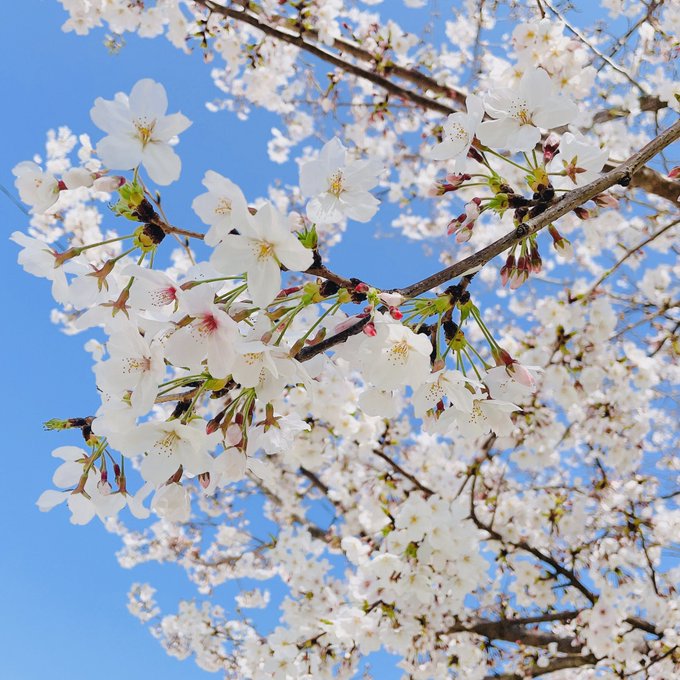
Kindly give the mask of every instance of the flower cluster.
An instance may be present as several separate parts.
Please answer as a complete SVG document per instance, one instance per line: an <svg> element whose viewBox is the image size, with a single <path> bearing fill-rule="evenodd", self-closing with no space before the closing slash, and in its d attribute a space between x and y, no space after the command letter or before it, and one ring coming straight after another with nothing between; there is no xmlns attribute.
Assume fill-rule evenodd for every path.
<svg viewBox="0 0 680 680"><path fill-rule="evenodd" d="M147 78L109 100L97 98L90 117L103 133L95 143L64 128L50 134L46 156L14 167L18 195L31 209L29 234L13 233L23 268L50 281L57 304L52 317L68 334L100 329L88 343L100 404L94 412L46 422L48 429L80 431L83 442L57 447L53 485L37 501L43 511L65 503L76 525L99 518L122 539L121 565L176 561L205 598L227 580L239 585L233 608L192 599L163 614L149 585L133 585L128 606L172 655L234 678L352 678L363 671L363 657L381 648L399 656L398 667L412 678L555 675L669 678L678 675L680 623L672 545L679 526L675 424L667 404L677 378L678 271L673 255L677 169L650 164L627 188L599 177L673 124L675 81L668 67L678 14L672 3L650 8L606 0L609 12L630 15L635 42L582 30L537 12L562 13L561 6L515 3L512 11L524 19L512 32L515 62L486 49L498 16L494 3L467 3L445 27L450 44L434 45L376 14L378 0L347 8L342 0L252 3L224 12L195 1L62 0L70 17L64 29L84 33L106 23L110 47L120 49L125 32L165 36L179 49L201 51L224 98L208 105L246 118L254 104L279 117L267 147L273 161L284 164L304 140L330 139L298 150L299 186L271 185L265 198L249 196L219 168L207 171L192 207L205 233L165 215L171 184L179 179L189 120L169 105L163 86ZM349 226L366 236L391 213L384 203L400 206L392 225L410 240L409 260L394 285L407 283L419 241L441 262L440 271L399 289L374 286L381 272L332 272L329 250ZM334 71L301 69L301 53L333 54ZM276 608L279 623L264 632L246 610ZM125 508L143 522L127 528Z"/></svg>

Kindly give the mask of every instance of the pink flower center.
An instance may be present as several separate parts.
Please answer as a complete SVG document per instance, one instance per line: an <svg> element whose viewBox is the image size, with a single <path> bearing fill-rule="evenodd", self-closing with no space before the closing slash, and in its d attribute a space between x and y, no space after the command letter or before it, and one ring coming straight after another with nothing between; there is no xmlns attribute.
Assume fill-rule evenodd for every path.
<svg viewBox="0 0 680 680"><path fill-rule="evenodd" d="M206 314L200 317L200 321L198 325L198 328L201 333L208 334L214 333L218 329L219 325L217 320L213 314Z"/></svg>

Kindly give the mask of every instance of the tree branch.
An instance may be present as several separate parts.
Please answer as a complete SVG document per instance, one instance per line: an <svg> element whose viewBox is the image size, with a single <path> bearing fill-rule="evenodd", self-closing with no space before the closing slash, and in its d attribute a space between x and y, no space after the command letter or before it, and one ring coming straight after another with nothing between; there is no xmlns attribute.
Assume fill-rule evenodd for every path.
<svg viewBox="0 0 680 680"><path fill-rule="evenodd" d="M560 670L571 668L575 668L588 665L595 665L598 660L594 655L571 654L564 656L554 658L549 664L544 667L537 666L520 673L505 673L487 676L483 680L525 680L537 677Z"/></svg>
<svg viewBox="0 0 680 680"><path fill-rule="evenodd" d="M222 6L210 0L193 0L198 4L213 12L247 24L274 38L293 45L346 72L374 83L391 94L410 101L424 108L446 114L452 113L457 109L395 83L388 78L373 71L342 59L336 55L308 40L306 36L311 35L309 31L295 32L282 26L276 26L261 20L257 14L248 10ZM343 46L347 52L347 41ZM392 69L395 76L398 73Z"/></svg>
<svg viewBox="0 0 680 680"><path fill-rule="evenodd" d="M492 640L500 640L533 647L546 647L552 644L556 645L558 651L569 654L579 652L584 644L576 642L574 638L562 637L555 634L537 629L527 629L521 620L502 619L497 621L484 620L469 624L455 624L446 632L452 634L464 632L479 634ZM570 620L576 617L580 612L562 612L555 615L555 620Z"/></svg>
<svg viewBox="0 0 680 680"><path fill-rule="evenodd" d="M302 348L294 357L297 361L304 362L324 352L334 346L342 343L350 337L361 332L366 325L370 320L369 316L360 319L353 325L337 334L325 339L320 342L310 346Z"/></svg>
<svg viewBox="0 0 680 680"><path fill-rule="evenodd" d="M211 0L193 0L196 4L214 13L248 24L269 36L293 45L355 76L368 80L394 95L429 110L447 115L461 109L467 95L461 91L438 82L433 78L415 69L406 68L391 63L383 67L383 73L379 73L344 60L314 43L320 39L315 31L298 27L295 31L268 21L289 22L285 18L279 17L268 18L255 3L248 3L248 9L223 6ZM649 168L645 168L633 185L677 203L679 190L675 192L662 175ZM333 48L368 63L377 64L378 58L355 42L336 37L331 44ZM400 78L417 86L424 91L431 91L452 101L455 105L451 106L393 82L389 76ZM645 111L656 111L666 106L658 97L644 93L640 99L640 110ZM602 122L619 116L618 112L602 111L595 115L594 122Z"/></svg>
<svg viewBox="0 0 680 680"><path fill-rule="evenodd" d="M474 254L416 283L396 291L407 297L415 296L480 267L498 255L527 237L539 231L582 204L617 184L628 186L637 171L648 161L680 137L680 120L678 120L634 155L591 183L566 193L544 212L522 224L516 229Z"/></svg>

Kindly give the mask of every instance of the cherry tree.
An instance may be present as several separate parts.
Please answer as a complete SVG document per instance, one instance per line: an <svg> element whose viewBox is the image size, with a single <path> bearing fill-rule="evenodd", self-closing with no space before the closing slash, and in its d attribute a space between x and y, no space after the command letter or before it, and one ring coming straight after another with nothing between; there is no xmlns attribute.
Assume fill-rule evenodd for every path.
<svg viewBox="0 0 680 680"><path fill-rule="evenodd" d="M670 0L602 0L600 11L613 25L585 26L569 3L550 0L461 0L431 9L425 0L403 0L428 29L417 35L393 19L395 2L376 0L63 0L66 32L105 31L110 47L122 50L126 34L168 40L182 52L201 52L220 94L205 93L216 115L246 117L257 107L276 114L280 126L256 141L276 163L298 163L296 185L262 181L262 196L246 196L224 168L207 168L191 224L177 224L163 200L181 181L182 134L192 122L173 106L173 91L141 74L125 93L103 89L92 107L90 130L50 132L46 158L16 164L16 189L32 213L25 232L12 233L23 269L51 281L56 326L86 336L101 404L95 413L58 414L45 425L50 430L81 430L81 445L57 443L53 484L37 500L42 511L65 503L74 525L98 519L122 540L121 566L173 561L184 569L198 596L161 612L152 584L135 584L128 605L170 654L231 678L351 678L366 670L365 658L381 648L399 657L398 668L407 678L680 678L680 567L676 540L680 527L676 386L680 372L680 296L677 236L680 200L678 68L680 5ZM330 252L348 230L367 229L383 210L416 257L424 248L438 253L439 267L421 280L409 273L409 261L396 263L390 288L331 267ZM222 583L259 582L228 603L210 594ZM252 610L265 608L276 625L264 626ZM365 238L364 246L380 257L381 242Z"/></svg>

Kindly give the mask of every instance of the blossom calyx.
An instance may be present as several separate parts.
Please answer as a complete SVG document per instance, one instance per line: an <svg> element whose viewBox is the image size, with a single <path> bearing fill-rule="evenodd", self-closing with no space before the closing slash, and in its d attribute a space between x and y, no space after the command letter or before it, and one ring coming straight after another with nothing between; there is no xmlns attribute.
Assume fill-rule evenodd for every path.
<svg viewBox="0 0 680 680"><path fill-rule="evenodd" d="M161 227L154 223L149 222L138 228L134 234L134 244L144 252L148 252L154 250L158 244L160 244L165 237L165 232Z"/></svg>

